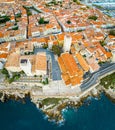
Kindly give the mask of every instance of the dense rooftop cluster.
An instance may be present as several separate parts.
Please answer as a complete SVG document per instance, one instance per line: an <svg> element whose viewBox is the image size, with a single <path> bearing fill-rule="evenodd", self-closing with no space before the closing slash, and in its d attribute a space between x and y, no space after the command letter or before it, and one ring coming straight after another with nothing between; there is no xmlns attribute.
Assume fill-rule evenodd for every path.
<svg viewBox="0 0 115 130"><path fill-rule="evenodd" d="M6 68L9 72L18 72L23 70L27 76L31 76L43 74L46 75L47 73L47 66L48 58L47 54L42 52L37 54L35 53L34 48L47 48L52 51L58 55L57 61L59 65L61 72L61 76L65 84L74 86L79 85L83 82L83 76L88 72L92 73L99 70L101 63L112 60L114 61L113 57L115 49L115 39L114 30L110 30L115 24L115 19L107 16L102 13L98 9L89 7L78 2L70 0L43 0L45 1L37 0L5 0L0 2L0 62L4 64Z"/></svg>

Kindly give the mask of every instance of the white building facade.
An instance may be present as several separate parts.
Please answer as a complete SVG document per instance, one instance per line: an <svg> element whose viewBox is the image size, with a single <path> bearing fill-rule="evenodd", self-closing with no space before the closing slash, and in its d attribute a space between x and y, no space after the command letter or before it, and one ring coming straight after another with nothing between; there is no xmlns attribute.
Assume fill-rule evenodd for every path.
<svg viewBox="0 0 115 130"><path fill-rule="evenodd" d="M64 38L63 51L65 52L69 52L70 50L71 45L72 41L72 37L69 35L65 35Z"/></svg>

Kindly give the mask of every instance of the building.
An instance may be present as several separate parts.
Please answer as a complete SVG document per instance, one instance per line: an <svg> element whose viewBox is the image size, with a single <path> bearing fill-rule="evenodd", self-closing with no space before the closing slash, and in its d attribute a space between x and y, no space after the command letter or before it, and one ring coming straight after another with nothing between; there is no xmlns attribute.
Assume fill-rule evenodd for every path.
<svg viewBox="0 0 115 130"><path fill-rule="evenodd" d="M27 76L32 76L32 71L31 73L32 67L31 63L29 59L21 59L20 62L20 67L24 72Z"/></svg>
<svg viewBox="0 0 115 130"><path fill-rule="evenodd" d="M0 55L0 61L5 62L6 62L8 55L8 53L3 53L1 54Z"/></svg>
<svg viewBox="0 0 115 130"><path fill-rule="evenodd" d="M22 42L17 42L15 46L15 49L16 53L21 54L32 52L33 52L34 46L33 48L33 43L30 41L26 41Z"/></svg>
<svg viewBox="0 0 115 130"><path fill-rule="evenodd" d="M6 3L9 4L7 3L11 4L15 3L15 0L0 0L0 3Z"/></svg>
<svg viewBox="0 0 115 130"><path fill-rule="evenodd" d="M94 56L90 56L92 57L87 57L86 60L90 68L90 72L92 73L99 70L100 66L99 66L97 61L96 60Z"/></svg>
<svg viewBox="0 0 115 130"><path fill-rule="evenodd" d="M7 59L7 61L5 65L5 68L10 72L20 72L21 70L19 62L20 62L20 55L16 53L13 53L9 55Z"/></svg>
<svg viewBox="0 0 115 130"><path fill-rule="evenodd" d="M53 41L49 40L48 43L48 48L51 49L52 49L53 43Z"/></svg>
<svg viewBox="0 0 115 130"><path fill-rule="evenodd" d="M71 45L72 41L72 37L69 35L65 35L64 37L64 41L63 48L64 52L69 52L70 50Z"/></svg>
<svg viewBox="0 0 115 130"><path fill-rule="evenodd" d="M35 67L36 71L36 75L46 75L47 73L47 60L46 53L38 53L36 56Z"/></svg>
<svg viewBox="0 0 115 130"><path fill-rule="evenodd" d="M24 71L24 73L28 76L41 75L43 76L47 74L47 60L46 53L42 52L41 52L36 55L24 55L20 56L20 54L14 53L10 54L8 57L7 61L5 65L5 68L10 72L19 72Z"/></svg>
<svg viewBox="0 0 115 130"><path fill-rule="evenodd" d="M115 62L115 50L113 50L112 53L112 62Z"/></svg>
<svg viewBox="0 0 115 130"><path fill-rule="evenodd" d="M2 62L0 62L0 70L2 70L4 66Z"/></svg>
<svg viewBox="0 0 115 130"><path fill-rule="evenodd" d="M63 53L58 59L59 66L62 74L61 76L64 82L68 87L68 85L71 86L79 86L81 83L83 79L83 73L82 69L80 69L75 61L75 60L71 54L67 53Z"/></svg>
<svg viewBox="0 0 115 130"><path fill-rule="evenodd" d="M79 63L82 68L85 72L88 72L89 70L90 69L88 64L80 53L77 53L76 56Z"/></svg>

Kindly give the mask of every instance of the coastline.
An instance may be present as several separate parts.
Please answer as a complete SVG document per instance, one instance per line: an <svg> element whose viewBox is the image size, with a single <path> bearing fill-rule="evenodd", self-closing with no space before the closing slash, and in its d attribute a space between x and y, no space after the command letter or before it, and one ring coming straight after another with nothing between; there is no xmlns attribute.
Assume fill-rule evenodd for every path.
<svg viewBox="0 0 115 130"><path fill-rule="evenodd" d="M0 90L0 99L3 103L4 102L9 99L19 100L21 99L23 103L23 99L27 96L31 99L31 103L32 101L36 106L39 109L44 113L45 113L48 118L48 120L55 120L55 122L59 123L59 122L64 120L62 114L62 110L66 108L68 106L74 107L77 108L81 106L86 98L90 96L96 97L100 97L98 96L103 92L104 92L111 97L108 97L112 99L113 99L114 96L115 98L115 93L111 96L111 95L110 91L105 91L103 87L99 85L100 86L98 86L91 91L88 91L90 92L83 94L85 95L80 96L80 98L76 96L77 97L73 96L75 97L70 96L69 98L65 98L61 97L55 98L53 98L59 102L56 102L56 104L50 103L51 99L52 100L50 97L49 100L49 104L46 103L48 102L43 103L44 100L47 99L48 99L47 97L38 98L34 98L33 94L32 96L29 90L27 90L13 89L13 90L8 88Z"/></svg>
<svg viewBox="0 0 115 130"><path fill-rule="evenodd" d="M101 86L99 81L99 85L96 85L92 87L94 88L90 90L90 89L84 92L80 93L79 97L78 95L63 96L59 95L54 97L55 96L48 96L50 97L43 95L45 96L37 95L33 95L33 91L32 88L27 89L19 88L16 87L11 85L6 85L4 84L0 90L0 99L3 103L4 102L9 99L13 99L16 100L21 99L23 102L23 99L27 96L29 96L30 100L35 104L37 108L41 110L41 111L47 115L49 121L50 120L54 120L59 123L59 122L64 120L62 114L62 110L68 106L74 107L77 108L81 106L84 102L85 99L91 96L92 97L99 97L99 96L103 91L107 97L112 101L115 102L115 93L114 89L108 88L110 89L105 89L102 85Z"/></svg>

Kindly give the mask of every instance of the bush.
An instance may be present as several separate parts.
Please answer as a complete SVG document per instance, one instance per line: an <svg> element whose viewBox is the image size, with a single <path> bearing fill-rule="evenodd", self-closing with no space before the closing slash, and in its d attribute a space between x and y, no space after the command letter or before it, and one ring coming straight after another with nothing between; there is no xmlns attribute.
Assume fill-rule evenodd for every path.
<svg viewBox="0 0 115 130"><path fill-rule="evenodd" d="M48 78L46 78L45 81L42 82L44 85L49 84Z"/></svg>
<svg viewBox="0 0 115 130"><path fill-rule="evenodd" d="M10 83L14 82L14 81L19 79L21 75L20 73L14 72L12 78L11 78L7 81Z"/></svg>
<svg viewBox="0 0 115 130"><path fill-rule="evenodd" d="M2 74L4 74L6 79L10 77L10 76L8 72L4 67L1 71Z"/></svg>
<svg viewBox="0 0 115 130"><path fill-rule="evenodd" d="M11 78L7 81L10 83L11 83L15 80L12 78Z"/></svg>
<svg viewBox="0 0 115 130"><path fill-rule="evenodd" d="M1 74L8 74L8 72L4 67L1 72L3 73Z"/></svg>

